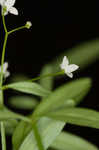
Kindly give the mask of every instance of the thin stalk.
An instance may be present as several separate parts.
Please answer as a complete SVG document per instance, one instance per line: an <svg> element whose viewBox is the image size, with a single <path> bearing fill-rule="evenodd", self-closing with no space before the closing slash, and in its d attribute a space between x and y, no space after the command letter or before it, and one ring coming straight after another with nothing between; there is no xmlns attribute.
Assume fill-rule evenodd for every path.
<svg viewBox="0 0 99 150"><path fill-rule="evenodd" d="M3 67L5 54L6 47L8 35L6 32L4 40L2 55L1 62L1 77L0 75L1 79L1 87L3 84Z"/></svg>
<svg viewBox="0 0 99 150"><path fill-rule="evenodd" d="M8 35L12 33L23 29L27 27L26 26L23 26L16 28L8 32Z"/></svg>
<svg viewBox="0 0 99 150"><path fill-rule="evenodd" d="M1 122L1 136L2 146L2 150L6 150L6 142L5 131L5 127L3 122Z"/></svg>
<svg viewBox="0 0 99 150"><path fill-rule="evenodd" d="M50 74L48 74L34 78L30 80L26 80L25 82L32 82L42 79L42 78L53 77L61 75L65 74L64 73L64 71L59 72ZM2 87L0 87L0 89L5 90L9 89L9 87L10 83L9 85L5 85Z"/></svg>
<svg viewBox="0 0 99 150"><path fill-rule="evenodd" d="M5 21L4 12L2 15L2 19L5 32L6 34L8 32L7 29Z"/></svg>
<svg viewBox="0 0 99 150"><path fill-rule="evenodd" d="M64 73L64 71L59 72L53 73L52 73L44 75L34 78L30 80L27 81L37 81L37 80L49 77L53 77L61 75L65 74Z"/></svg>
<svg viewBox="0 0 99 150"><path fill-rule="evenodd" d="M4 13L2 15L2 19L5 32L5 36L4 41L2 53L1 64L1 79L0 77L1 80L0 81L2 82L0 83L2 88L3 84L3 66L4 62L5 52L7 41L8 35L6 26L5 22ZM1 122L1 132L2 146L2 150L6 150L6 142L5 131L5 127L3 122ZM2 107L3 105L4 102L2 101L4 101L3 90L1 90L1 96L0 103Z"/></svg>
<svg viewBox="0 0 99 150"><path fill-rule="evenodd" d="M36 139L39 150L44 150L44 148L41 137L38 131L38 129L36 123L35 124L34 122L33 127L35 138Z"/></svg>

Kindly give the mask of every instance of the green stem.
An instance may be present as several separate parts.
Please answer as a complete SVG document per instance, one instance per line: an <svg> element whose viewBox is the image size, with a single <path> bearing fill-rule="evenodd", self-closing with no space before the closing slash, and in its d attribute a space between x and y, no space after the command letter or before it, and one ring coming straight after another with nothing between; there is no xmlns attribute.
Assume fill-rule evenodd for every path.
<svg viewBox="0 0 99 150"><path fill-rule="evenodd" d="M6 150L6 143L5 130L4 124L5 123L1 122L1 134L2 146L2 150Z"/></svg>
<svg viewBox="0 0 99 150"><path fill-rule="evenodd" d="M26 28L26 26L22 26L17 28L16 28L8 32L8 34L11 34L12 33L20 30Z"/></svg>
<svg viewBox="0 0 99 150"><path fill-rule="evenodd" d="M2 15L2 19L5 32L5 36L4 41L2 53L1 64L1 79L0 77L1 80L0 81L2 82L0 83L2 88L3 84L3 66L4 62L5 52L7 42L8 34L5 22L4 13ZM6 150L6 143L5 130L4 124L5 123L1 122L1 132L2 146L2 150ZM0 95L1 93L1 96L0 103L2 107L4 102L3 103L4 100L3 91L2 89Z"/></svg>
<svg viewBox="0 0 99 150"><path fill-rule="evenodd" d="M1 61L1 77L0 75L1 79L1 88L3 84L3 67L5 54L6 47L8 35L8 33L5 34L5 35L3 48Z"/></svg>
<svg viewBox="0 0 99 150"><path fill-rule="evenodd" d="M2 14L2 19L5 32L6 34L8 32L7 29L5 21L4 14Z"/></svg>
<svg viewBox="0 0 99 150"><path fill-rule="evenodd" d="M34 78L30 80L27 81L36 81L43 78L49 77L53 77L61 75L65 74L64 73L64 71L60 71L62 72L52 73L48 74Z"/></svg>
<svg viewBox="0 0 99 150"><path fill-rule="evenodd" d="M4 41L2 53L1 64L1 70L0 83L1 88L3 84L3 66L4 62L5 52L7 41L8 35L6 26L5 21L4 15L2 13L2 19L5 32L5 36ZM3 91L1 91L1 96L0 103L3 107Z"/></svg>
<svg viewBox="0 0 99 150"><path fill-rule="evenodd" d="M36 123L34 123L33 126L34 133L37 143L39 150L44 150L44 148L41 137L38 131L38 129Z"/></svg>

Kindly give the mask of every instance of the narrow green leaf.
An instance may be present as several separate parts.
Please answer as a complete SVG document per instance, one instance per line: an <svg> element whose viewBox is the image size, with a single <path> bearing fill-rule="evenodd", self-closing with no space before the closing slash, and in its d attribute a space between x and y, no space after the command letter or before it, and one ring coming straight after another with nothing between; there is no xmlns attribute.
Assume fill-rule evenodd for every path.
<svg viewBox="0 0 99 150"><path fill-rule="evenodd" d="M2 108L1 110L0 108L0 121L4 121L12 119L18 119L23 120L30 123L32 121L26 117L19 114L15 113L11 111L6 108Z"/></svg>
<svg viewBox="0 0 99 150"><path fill-rule="evenodd" d="M80 79L80 81L75 81L71 83L69 83L69 86L71 87L64 89L64 92L57 90L55 92L56 94L62 92L62 97L61 99L61 95L58 100L62 100L62 98L64 98L64 106L66 107L67 104L67 107L73 106L77 104L85 95L88 91L88 90L90 87L91 82L90 79L84 78L86 79ZM20 143L24 143L24 145L28 145L28 140L32 142L30 143L31 147L30 150L34 149L33 148L31 144L32 143L33 145L35 142L33 143L33 138L30 136L28 136L34 133L31 133L32 128L31 127L26 125L27 124L22 121L18 126L15 131L13 135L12 142L15 150L18 150L20 145L22 144ZM59 134L63 128L65 124L63 123L62 125L56 126L56 123L58 124L58 121L56 122L53 122L53 120L51 120L52 123L51 124L53 124L53 128L52 129L51 136L50 138L50 134L51 127L49 127L49 133L47 134L46 134L45 138L48 138L48 141L50 141L50 139L54 139L52 141L56 138L53 137L57 137L57 134ZM73 86L73 89L77 88L77 90L83 89L82 90L78 92L79 94L78 95L79 98L74 101L71 99L67 98L67 101L66 98L67 94L63 97L63 95L65 92L67 93L68 92L70 96L71 92L71 88L72 84L76 84L74 83L78 83L78 86ZM41 125L43 121L42 117L38 126L41 129ZM46 130L47 127L45 122L44 120L44 124L42 126ZM71 97L76 97L77 93L74 92L73 96ZM23 132L19 132L19 130L23 130ZM56 130L60 131L57 133L58 132L53 132L53 131L57 131ZM56 100L55 105L56 107L57 102ZM68 91L66 92L66 89L68 89ZM50 124L49 122L48 125L50 125ZM61 107L61 105L58 106ZM49 138L47 136L48 134ZM63 87L59 88L60 89ZM57 98L59 95L56 97ZM53 98L54 100L54 95ZM46 98L45 101L47 100ZM61 103L63 104L62 101ZM83 91L84 89L84 93ZM41 130L40 131L41 134ZM82 88L79 88L80 87ZM82 93L84 94L81 94ZM50 99L49 100L50 102ZM63 105L62 106L63 108ZM62 129L59 129L60 128ZM49 145L50 147L50 144Z"/></svg>
<svg viewBox="0 0 99 150"><path fill-rule="evenodd" d="M30 125L23 121L21 121L16 128L13 134L12 139L13 148L14 150L18 150L19 148L19 147L25 138L32 129L31 125ZM19 131L20 131L20 132L19 133Z"/></svg>
<svg viewBox="0 0 99 150"><path fill-rule="evenodd" d="M41 77L44 75L48 74L53 73L53 67L50 65L45 65L42 70L40 74L41 78L40 80L40 84L45 88L51 91L53 87L53 77L43 78Z"/></svg>
<svg viewBox="0 0 99 150"><path fill-rule="evenodd" d="M47 149L59 134L64 126L65 124L64 122L56 121L51 119L45 118L41 118L38 123L39 124L37 124L40 135L45 149ZM24 140L19 148L19 150L27 150L29 147L29 150L38 150L38 148L35 138L33 131L33 129Z"/></svg>
<svg viewBox="0 0 99 150"><path fill-rule="evenodd" d="M33 109L38 103L39 102L35 99L31 97L27 96L15 96L11 97L8 101L9 104L15 108L24 109Z"/></svg>
<svg viewBox="0 0 99 150"><path fill-rule="evenodd" d="M52 148L59 150L98 150L98 148L97 147L86 140L85 140L82 138L72 134L65 132L64 132L60 133L60 134L51 145Z"/></svg>
<svg viewBox="0 0 99 150"><path fill-rule="evenodd" d="M14 150L18 150L19 148L19 147L26 137L33 129L34 128L30 125L26 123L28 122L21 121L16 128L13 134L12 138L13 148ZM71 107L74 106L74 101L72 100L68 100L66 104L63 104L66 106L67 104L67 107ZM57 126L56 125L56 121L55 123L55 127L53 124L53 128L55 128L55 130L59 127ZM54 140L55 135L57 135L57 131L56 133L54 132L52 137ZM60 126L61 131L60 129L59 131L61 132L62 128L64 127L62 123ZM43 119L39 121L41 122L40 124L39 122L39 127L40 127L42 123L43 121L42 122ZM44 123L45 123L44 128L46 124L45 121L45 120L44 118ZM54 129L51 129L53 130L54 130ZM52 123L52 120L51 121ZM58 124L58 121L57 122Z"/></svg>
<svg viewBox="0 0 99 150"><path fill-rule="evenodd" d="M44 142L44 138L47 142L46 144L48 145L49 148L50 143L54 142L53 141L61 131L63 128L65 124L65 123L59 121L55 121L51 119L46 118L42 118L38 121L37 126L40 132L39 132L40 134L42 139ZM38 149L36 142L34 137L35 137L33 133L33 128L30 124L29 126L26 122L21 121L16 128L12 137L13 149L15 150L19 150L19 148L23 142L25 147L26 144L27 146L27 140L31 141L33 145L33 148L36 143L36 149ZM44 136L43 138L42 136L44 133L45 132L46 134L45 138ZM31 145L31 148L29 150L33 149ZM45 148L45 145L43 141L43 143ZM31 138L33 135L33 139ZM45 131L43 130L45 129Z"/></svg>
<svg viewBox="0 0 99 150"><path fill-rule="evenodd" d="M67 102L71 100L69 99L73 99L74 100L74 104L77 105L81 100L88 92L90 88L91 84L91 80L88 78L81 78L81 79L74 81L73 81L62 86L57 89L52 93L44 100L39 104L34 112L34 117L39 117L39 115L46 114L46 113L54 110L64 106L64 104L69 103Z"/></svg>
<svg viewBox="0 0 99 150"><path fill-rule="evenodd" d="M64 122L77 125L90 127L99 129L99 112L98 112L94 110L83 108L64 108L66 109L62 109L57 111L47 113L45 116L52 118L56 120L64 121Z"/></svg>
<svg viewBox="0 0 99 150"><path fill-rule="evenodd" d="M91 40L87 42L81 44L71 49L70 49L62 54L58 57L51 63L49 63L53 66L53 70L56 72L60 70L60 64L62 61L64 55L65 57L65 54L68 58L70 62L71 63L76 64L81 67L79 68L82 69L83 67L87 67L90 63L91 64L96 61L97 58L98 60L99 56L99 39L95 39L97 40Z"/></svg>
<svg viewBox="0 0 99 150"><path fill-rule="evenodd" d="M48 96L50 93L48 90L43 88L43 87L36 83L28 82L16 82L18 83L14 83L12 84L6 85L6 88L14 89L15 90L29 94L31 94L39 96Z"/></svg>

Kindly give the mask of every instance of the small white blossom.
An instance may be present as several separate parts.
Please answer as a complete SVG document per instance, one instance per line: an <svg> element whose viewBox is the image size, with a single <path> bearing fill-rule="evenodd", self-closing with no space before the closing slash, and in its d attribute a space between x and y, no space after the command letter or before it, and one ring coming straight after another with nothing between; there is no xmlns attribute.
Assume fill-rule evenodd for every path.
<svg viewBox="0 0 99 150"><path fill-rule="evenodd" d="M32 23L29 21L27 21L25 27L26 25L27 30L28 29L32 26Z"/></svg>
<svg viewBox="0 0 99 150"><path fill-rule="evenodd" d="M10 72L8 70L7 72L8 64L6 61L3 65L3 70L4 78L7 78L10 74ZM1 65L0 67L0 74L1 72Z"/></svg>
<svg viewBox="0 0 99 150"><path fill-rule="evenodd" d="M5 8L5 12L4 15L7 15L8 13L8 12L15 15L18 15L18 10L14 7L13 7L15 3L16 0L0 0L0 4L2 7L2 13Z"/></svg>
<svg viewBox="0 0 99 150"><path fill-rule="evenodd" d="M62 64L60 66L63 71L64 69L64 71L68 77L69 76L71 79L73 77L73 73L71 73L75 71L80 67L74 64L70 64L69 66L69 62L67 57L65 55L62 62Z"/></svg>

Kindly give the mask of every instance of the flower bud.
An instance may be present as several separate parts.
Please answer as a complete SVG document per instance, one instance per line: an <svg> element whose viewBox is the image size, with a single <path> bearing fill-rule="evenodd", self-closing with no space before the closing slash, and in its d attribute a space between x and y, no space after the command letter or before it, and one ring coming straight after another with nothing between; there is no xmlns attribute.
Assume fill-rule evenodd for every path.
<svg viewBox="0 0 99 150"><path fill-rule="evenodd" d="M31 29L30 28L32 25L33 24L29 21L27 21L25 26L26 26L27 29Z"/></svg>

